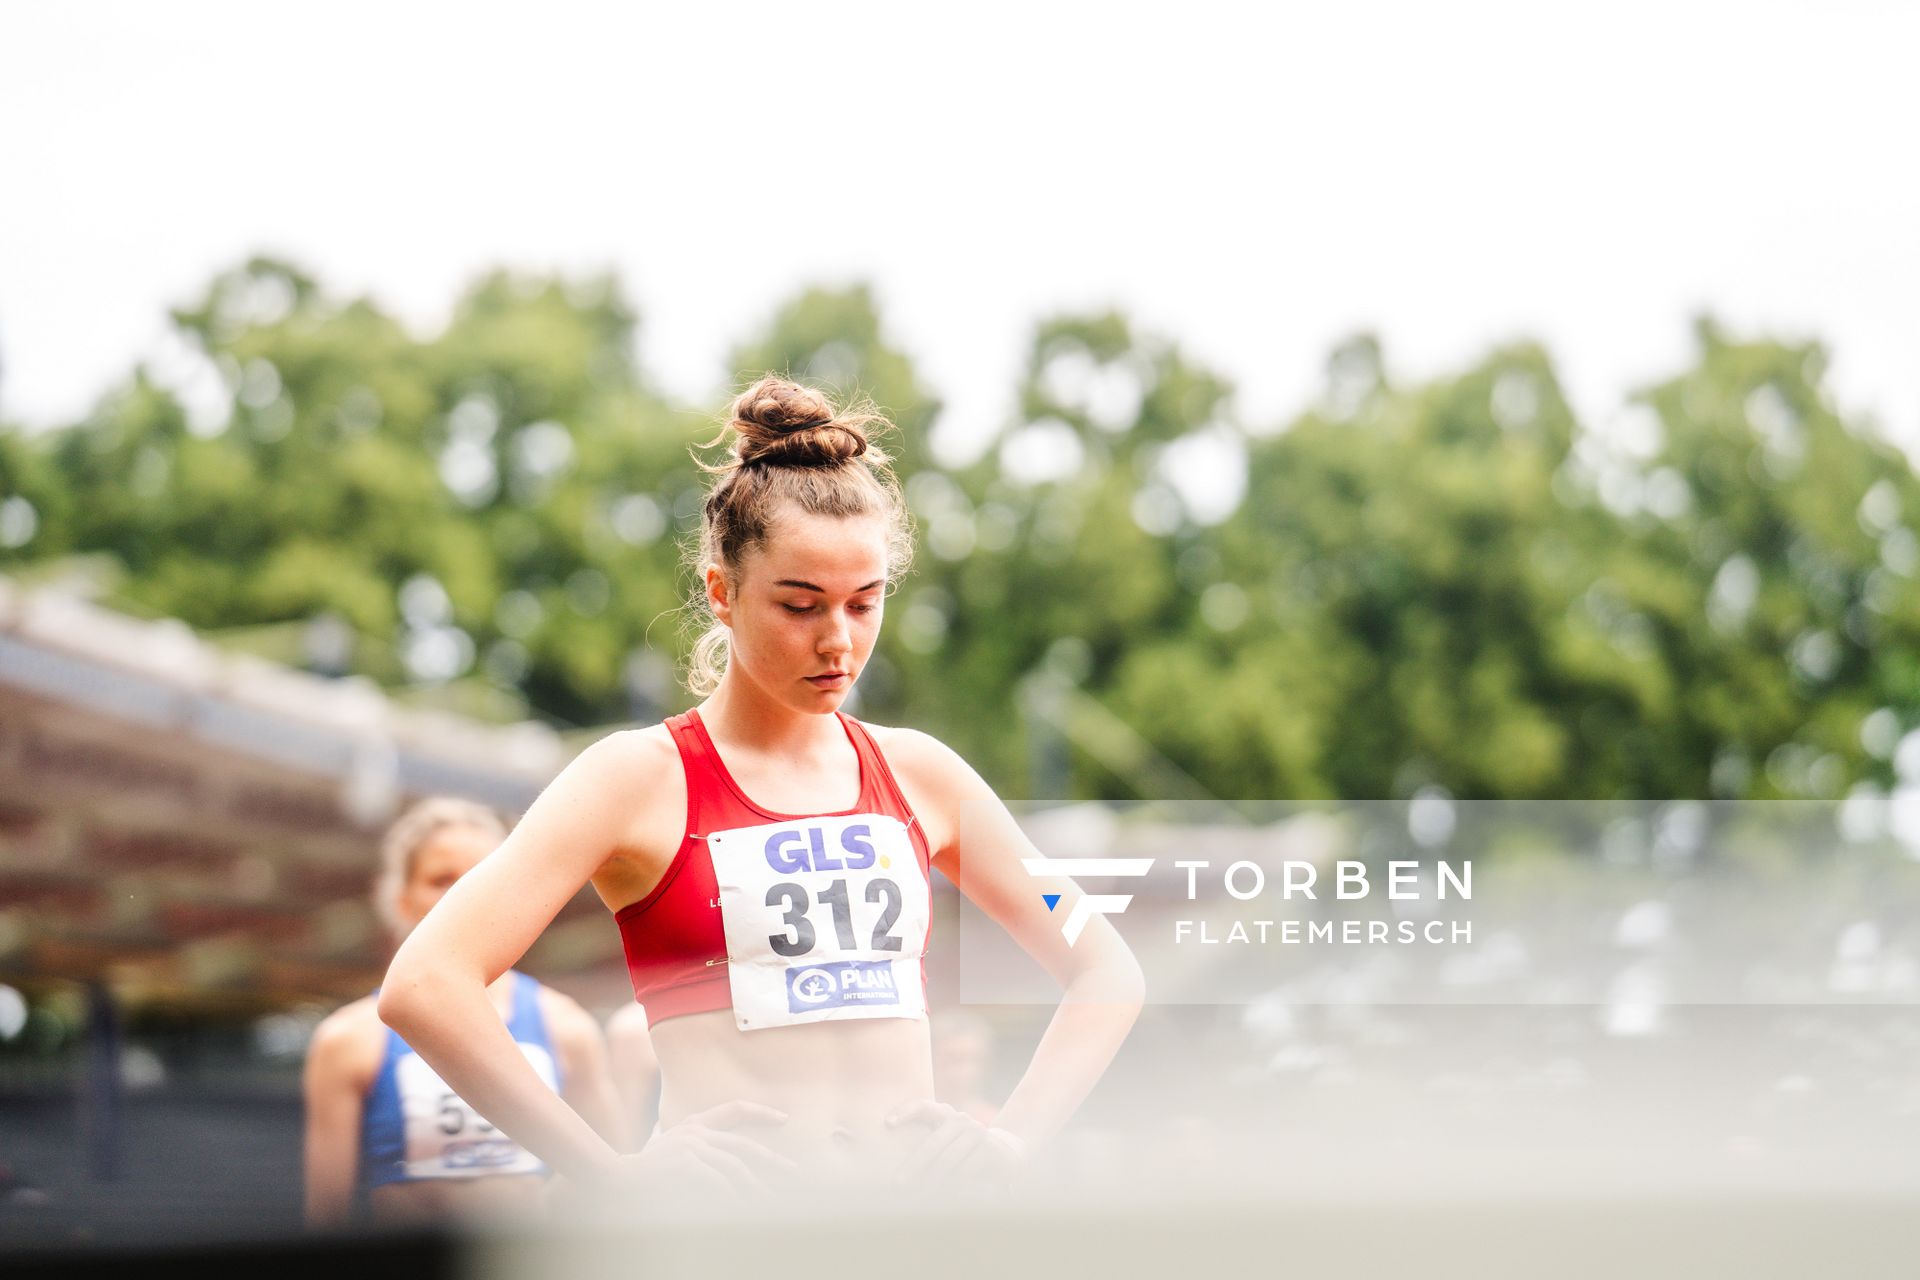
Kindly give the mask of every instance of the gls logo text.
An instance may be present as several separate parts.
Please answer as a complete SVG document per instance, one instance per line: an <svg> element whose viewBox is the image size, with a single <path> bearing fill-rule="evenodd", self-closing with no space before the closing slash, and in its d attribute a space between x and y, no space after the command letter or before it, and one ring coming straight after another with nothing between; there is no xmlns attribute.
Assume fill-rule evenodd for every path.
<svg viewBox="0 0 1920 1280"><path fill-rule="evenodd" d="M1062 859L1040 857L1020 859L1031 875L1137 877L1146 875L1152 868L1155 859L1116 858ZM1120 914L1131 903L1132 895L1095 895L1083 894L1076 899L1062 926L1063 935L1070 946L1075 944L1093 914ZM1059 894L1043 894L1043 898L1050 912L1056 908L1060 899Z"/></svg>

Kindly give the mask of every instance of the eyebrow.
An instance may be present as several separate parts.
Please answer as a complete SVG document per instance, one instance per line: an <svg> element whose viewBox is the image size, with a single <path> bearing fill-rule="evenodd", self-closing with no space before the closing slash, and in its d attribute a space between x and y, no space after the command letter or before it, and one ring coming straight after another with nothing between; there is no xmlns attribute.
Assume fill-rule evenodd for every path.
<svg viewBox="0 0 1920 1280"><path fill-rule="evenodd" d="M802 580L792 579L781 579L772 584L778 587L795 588L815 592L821 594L827 594L824 588ZM858 589L852 594L858 594L884 585L885 578L868 583Z"/></svg>

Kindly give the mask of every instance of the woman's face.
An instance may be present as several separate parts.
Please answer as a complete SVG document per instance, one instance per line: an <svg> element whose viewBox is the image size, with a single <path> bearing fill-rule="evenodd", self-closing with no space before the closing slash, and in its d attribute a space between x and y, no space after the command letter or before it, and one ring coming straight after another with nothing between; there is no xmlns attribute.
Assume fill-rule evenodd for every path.
<svg viewBox="0 0 1920 1280"><path fill-rule="evenodd" d="M728 668L730 678L748 680L782 706L819 715L838 709L865 665L880 630L887 572L886 524L883 516L843 517L819 516L789 508L770 524L767 544L747 554L736 590L729 592L724 575L716 565L707 570L708 597L717 618L730 628Z"/></svg>
<svg viewBox="0 0 1920 1280"><path fill-rule="evenodd" d="M498 838L494 833L471 825L453 824L438 828L413 854L408 877L398 897L398 914L406 930L414 928L457 880L472 868L498 844Z"/></svg>

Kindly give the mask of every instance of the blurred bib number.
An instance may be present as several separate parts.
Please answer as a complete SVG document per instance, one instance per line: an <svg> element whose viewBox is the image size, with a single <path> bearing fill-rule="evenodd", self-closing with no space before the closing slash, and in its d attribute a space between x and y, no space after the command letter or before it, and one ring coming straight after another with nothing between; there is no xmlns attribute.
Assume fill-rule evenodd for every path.
<svg viewBox="0 0 1920 1280"><path fill-rule="evenodd" d="M547 1170L543 1162L490 1124L444 1083L434 1069L416 1054L408 1051L396 1060L395 1071L404 1120L406 1173L410 1179L455 1178L514 1173L542 1174ZM557 1073L552 1055L541 1045L522 1043L518 1046L547 1085L557 1091Z"/></svg>
<svg viewBox="0 0 1920 1280"><path fill-rule="evenodd" d="M833 1020L884 1017L924 1018L926 1012L920 965L929 922L929 887L904 824L888 815L866 814L802 819L710 833L707 842L715 871L727 945L732 1005L741 1030Z"/></svg>

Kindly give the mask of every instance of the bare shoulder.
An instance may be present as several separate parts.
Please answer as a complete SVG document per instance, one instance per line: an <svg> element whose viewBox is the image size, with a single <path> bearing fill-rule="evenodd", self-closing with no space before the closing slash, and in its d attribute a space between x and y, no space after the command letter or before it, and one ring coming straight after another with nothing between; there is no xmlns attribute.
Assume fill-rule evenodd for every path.
<svg viewBox="0 0 1920 1280"><path fill-rule="evenodd" d="M964 816L993 800L993 793L983 779L958 753L934 736L915 729L867 725L924 833L936 861L958 845Z"/></svg>
<svg viewBox="0 0 1920 1280"><path fill-rule="evenodd" d="M538 995L541 1012L555 1036L578 1043L583 1040L601 1038L599 1022L573 998L542 983Z"/></svg>
<svg viewBox="0 0 1920 1280"><path fill-rule="evenodd" d="M930 792L939 793L953 792L978 782L978 775L958 753L934 736L912 728L872 725L863 721L896 777L906 786L910 780Z"/></svg>
<svg viewBox="0 0 1920 1280"><path fill-rule="evenodd" d="M679 752L670 732L663 723L643 728L616 731L596 740L581 752L568 768L588 774L594 781L621 780L636 788L647 788L677 779L680 772Z"/></svg>
<svg viewBox="0 0 1920 1280"><path fill-rule="evenodd" d="M547 790L559 798L558 809L577 815L590 814L613 826L617 845L643 839L637 833L661 825L662 814L683 804L684 774L677 746L665 724L616 731L599 738L579 753Z"/></svg>
<svg viewBox="0 0 1920 1280"><path fill-rule="evenodd" d="M655 1056L645 1007L637 1003L631 1003L624 1006L611 1017L607 1025L607 1037L610 1049L621 1062L638 1059L651 1061Z"/></svg>
<svg viewBox="0 0 1920 1280"><path fill-rule="evenodd" d="M308 1048L308 1068L310 1072L371 1080L385 1051L387 1028L378 1015L375 997L366 996L349 1003L325 1017L315 1028Z"/></svg>
<svg viewBox="0 0 1920 1280"><path fill-rule="evenodd" d="M631 1036L650 1037L648 1018L644 1006L636 1002L625 1004L611 1016L607 1024L607 1033L611 1041Z"/></svg>
<svg viewBox="0 0 1920 1280"><path fill-rule="evenodd" d="M329 1014L318 1023L313 1034L313 1041L317 1044L324 1042L330 1044L351 1040L357 1036L375 1036L386 1028L378 1017L376 996L368 995L352 1001Z"/></svg>

